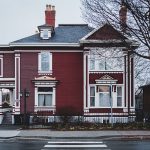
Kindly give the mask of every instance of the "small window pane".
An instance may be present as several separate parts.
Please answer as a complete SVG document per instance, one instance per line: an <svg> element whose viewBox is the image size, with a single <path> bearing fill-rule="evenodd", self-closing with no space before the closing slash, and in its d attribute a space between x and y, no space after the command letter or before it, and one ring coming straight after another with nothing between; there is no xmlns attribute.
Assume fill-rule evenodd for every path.
<svg viewBox="0 0 150 150"><path fill-rule="evenodd" d="M38 90L38 92L52 92L53 90L53 88L51 87L39 87Z"/></svg>
<svg viewBox="0 0 150 150"><path fill-rule="evenodd" d="M93 59L91 60L90 61L90 70L95 70L95 60Z"/></svg>
<svg viewBox="0 0 150 150"><path fill-rule="evenodd" d="M90 97L90 106L93 107L95 106L95 97Z"/></svg>
<svg viewBox="0 0 150 150"><path fill-rule="evenodd" d="M105 85L101 85L97 87L97 91L100 92L109 92L109 86Z"/></svg>
<svg viewBox="0 0 150 150"><path fill-rule="evenodd" d="M95 87L90 87L90 96L95 96Z"/></svg>
<svg viewBox="0 0 150 150"><path fill-rule="evenodd" d="M122 87L117 87L117 96L122 96Z"/></svg>
<svg viewBox="0 0 150 150"><path fill-rule="evenodd" d="M120 107L122 106L122 97L117 97L117 106Z"/></svg>

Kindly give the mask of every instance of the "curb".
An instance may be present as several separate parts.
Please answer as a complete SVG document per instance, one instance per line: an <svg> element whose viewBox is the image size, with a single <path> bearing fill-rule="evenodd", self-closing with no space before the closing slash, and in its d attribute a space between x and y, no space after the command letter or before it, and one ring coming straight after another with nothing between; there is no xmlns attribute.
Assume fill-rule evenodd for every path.
<svg viewBox="0 0 150 150"><path fill-rule="evenodd" d="M148 135L119 135L115 136L105 136L89 137L56 137L52 136L54 137L50 136L21 136L5 137L0 137L0 140L6 140L10 139L9 140L13 139L26 140L32 140L30 139L35 140L53 140L57 139L55 140L62 139L60 140L67 139L65 140L69 139L73 139L78 140L76 139L83 140L90 139L90 140L94 139L97 140L95 139L106 140L113 140L111 141L116 140L150 140L150 135L146 136Z"/></svg>

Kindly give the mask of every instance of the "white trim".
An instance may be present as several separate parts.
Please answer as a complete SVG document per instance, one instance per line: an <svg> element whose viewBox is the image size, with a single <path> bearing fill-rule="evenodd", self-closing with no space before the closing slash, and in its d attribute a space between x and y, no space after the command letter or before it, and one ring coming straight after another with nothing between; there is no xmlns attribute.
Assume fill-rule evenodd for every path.
<svg viewBox="0 0 150 150"><path fill-rule="evenodd" d="M0 81L15 81L15 78L0 78Z"/></svg>
<svg viewBox="0 0 150 150"><path fill-rule="evenodd" d="M3 63L3 55L0 55L1 67L1 72L0 77L3 77L3 66L4 68Z"/></svg>
<svg viewBox="0 0 150 150"><path fill-rule="evenodd" d="M19 113L20 112L20 54L15 54L15 112L18 112ZM17 92L16 88L17 89L17 86L18 86L18 93L16 93ZM17 65L18 65L18 70L16 70L17 69ZM17 95L16 94L18 94L18 99L17 99ZM17 64L17 59L18 59L18 64ZM17 85L17 81L18 81L18 85ZM18 106L16 104L18 102ZM17 72L17 71L19 71ZM17 77L19 77L17 78Z"/></svg>
<svg viewBox="0 0 150 150"><path fill-rule="evenodd" d="M1 48L5 47L5 48L9 47L9 44L0 44L0 48L3 47Z"/></svg>
<svg viewBox="0 0 150 150"><path fill-rule="evenodd" d="M9 53L14 53L14 51L0 51L0 54Z"/></svg>
<svg viewBox="0 0 150 150"><path fill-rule="evenodd" d="M123 71L89 71L89 73L97 74L100 73L100 74L102 73L106 74L104 73L116 73L114 74L119 73L123 73Z"/></svg>
<svg viewBox="0 0 150 150"><path fill-rule="evenodd" d="M12 47L17 47L21 46L28 47L28 46L32 47L36 46L41 47L53 46L62 47L80 47L80 44L78 43L53 43L47 42L43 43L45 42L41 43L39 42L37 43L10 43L9 46Z"/></svg>
<svg viewBox="0 0 150 150"><path fill-rule="evenodd" d="M46 51L55 52L68 52L66 53L74 52L78 52L83 53L83 50L48 50ZM43 50L15 50L15 52L33 52L31 53L36 52L41 52Z"/></svg>

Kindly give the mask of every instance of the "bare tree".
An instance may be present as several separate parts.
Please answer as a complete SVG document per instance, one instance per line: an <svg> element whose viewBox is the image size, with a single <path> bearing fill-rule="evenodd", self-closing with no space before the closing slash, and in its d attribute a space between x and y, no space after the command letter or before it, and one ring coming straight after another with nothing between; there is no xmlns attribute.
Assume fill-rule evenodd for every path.
<svg viewBox="0 0 150 150"><path fill-rule="evenodd" d="M140 47L133 52L136 54L135 59L135 72L136 84L135 82L136 92L137 92L139 86L140 86L149 82L150 78L150 0L81 0L82 2L82 11L83 17L91 26L96 27L102 25L106 23L110 24L117 29L121 28L120 29L121 33L127 35L133 38L140 43Z"/></svg>
<svg viewBox="0 0 150 150"><path fill-rule="evenodd" d="M82 2L82 10L84 19L93 26L95 27L100 25L101 24L108 23L118 29L119 28L124 33L135 38L140 43L141 43L142 48L144 45L144 49L137 49L134 53L139 56L148 59L150 59L150 0L81 0ZM126 15L120 15L124 13L127 13L127 17L126 19ZM122 7L122 9L119 8Z"/></svg>

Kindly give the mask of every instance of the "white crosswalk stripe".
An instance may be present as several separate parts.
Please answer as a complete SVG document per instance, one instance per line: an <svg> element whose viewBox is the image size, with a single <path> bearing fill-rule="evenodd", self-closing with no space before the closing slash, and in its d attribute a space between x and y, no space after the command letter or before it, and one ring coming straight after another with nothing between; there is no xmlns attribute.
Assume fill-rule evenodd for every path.
<svg viewBox="0 0 150 150"><path fill-rule="evenodd" d="M46 150L55 148L55 149L59 148L57 149L64 148L99 148L100 150L104 149L102 150L110 150L112 149L107 149L107 145L101 141L49 141L48 144L46 144L42 150Z"/></svg>

